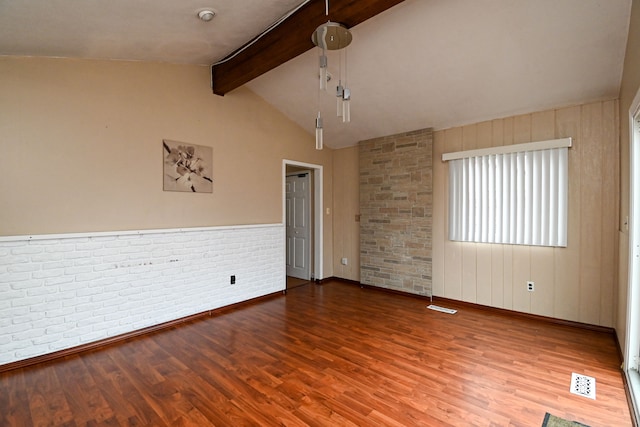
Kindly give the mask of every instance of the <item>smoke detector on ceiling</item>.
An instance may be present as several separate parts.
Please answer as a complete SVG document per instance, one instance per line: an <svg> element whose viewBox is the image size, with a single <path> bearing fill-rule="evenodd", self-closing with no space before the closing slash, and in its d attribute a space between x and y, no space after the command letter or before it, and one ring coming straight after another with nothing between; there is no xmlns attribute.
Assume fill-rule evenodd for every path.
<svg viewBox="0 0 640 427"><path fill-rule="evenodd" d="M214 17L215 17L216 13L214 10L210 9L204 9L200 11L199 11L197 15L200 20L207 22L211 21Z"/></svg>

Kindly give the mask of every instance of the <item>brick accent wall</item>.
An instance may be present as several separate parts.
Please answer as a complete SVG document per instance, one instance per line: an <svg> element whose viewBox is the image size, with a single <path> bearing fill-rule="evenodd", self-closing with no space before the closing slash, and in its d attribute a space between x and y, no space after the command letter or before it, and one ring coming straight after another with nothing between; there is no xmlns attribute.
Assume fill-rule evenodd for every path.
<svg viewBox="0 0 640 427"><path fill-rule="evenodd" d="M359 142L360 181L360 281L364 284L422 295L432 295L432 153L433 129L425 129Z"/></svg>
<svg viewBox="0 0 640 427"><path fill-rule="evenodd" d="M0 365L85 344L279 291L285 289L284 234L283 225L273 225L116 233L0 238ZM230 275L236 275L236 284L230 285Z"/></svg>

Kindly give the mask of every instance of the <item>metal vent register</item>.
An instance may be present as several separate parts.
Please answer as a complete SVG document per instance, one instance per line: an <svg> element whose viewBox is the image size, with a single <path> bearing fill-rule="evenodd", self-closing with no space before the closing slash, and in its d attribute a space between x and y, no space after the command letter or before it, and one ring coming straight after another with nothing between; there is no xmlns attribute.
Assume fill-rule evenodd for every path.
<svg viewBox="0 0 640 427"><path fill-rule="evenodd" d="M588 376L575 373L572 373L570 392L582 396L587 397L594 400L596 399L596 379Z"/></svg>

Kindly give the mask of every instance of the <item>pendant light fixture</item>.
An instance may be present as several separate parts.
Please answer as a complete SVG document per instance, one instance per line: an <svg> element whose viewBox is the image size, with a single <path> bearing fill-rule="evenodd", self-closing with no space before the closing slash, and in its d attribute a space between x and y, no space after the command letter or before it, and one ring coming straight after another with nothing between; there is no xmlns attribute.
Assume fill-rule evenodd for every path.
<svg viewBox="0 0 640 427"><path fill-rule="evenodd" d="M314 44L319 48L320 52L319 58L318 113L316 120L316 149L321 150L323 146L323 121L321 116L319 96L321 91L326 91L329 80L327 51L336 50L343 50L351 43L352 39L351 33L344 25L328 20L328 22L321 25L314 31L311 38ZM346 50L344 50L345 61L344 76L345 74L344 87L342 84L342 58L340 58L340 66L338 83L336 87L337 109L337 116L342 118L344 122L350 122L350 90L347 86L346 69ZM325 15L329 16L329 1L325 0Z"/></svg>

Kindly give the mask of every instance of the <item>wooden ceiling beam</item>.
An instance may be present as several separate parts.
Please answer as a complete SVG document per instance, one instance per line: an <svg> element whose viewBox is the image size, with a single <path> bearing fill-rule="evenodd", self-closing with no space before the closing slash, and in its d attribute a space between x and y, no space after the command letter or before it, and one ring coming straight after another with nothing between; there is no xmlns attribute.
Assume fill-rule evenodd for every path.
<svg viewBox="0 0 640 427"><path fill-rule="evenodd" d="M311 0L282 23L251 45L234 56L235 52L227 56L232 58L211 67L213 92L218 95L223 95L299 55L314 47L310 37L317 27L329 20L340 23L350 28L402 2L404 0L330 0L329 17L325 16L325 0Z"/></svg>

